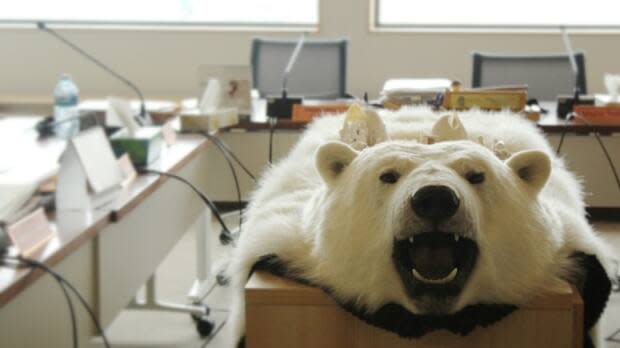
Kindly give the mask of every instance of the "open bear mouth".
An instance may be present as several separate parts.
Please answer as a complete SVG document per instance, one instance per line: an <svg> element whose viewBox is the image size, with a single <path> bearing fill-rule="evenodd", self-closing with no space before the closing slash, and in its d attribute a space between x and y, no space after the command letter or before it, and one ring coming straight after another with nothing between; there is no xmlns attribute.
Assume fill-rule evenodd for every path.
<svg viewBox="0 0 620 348"><path fill-rule="evenodd" d="M478 248L476 242L455 233L449 233L437 231L414 234L403 240L394 240L393 260L409 296L414 300L434 301L439 300L443 303L452 302L448 300L457 296L465 285L475 265L478 253Z"/></svg>

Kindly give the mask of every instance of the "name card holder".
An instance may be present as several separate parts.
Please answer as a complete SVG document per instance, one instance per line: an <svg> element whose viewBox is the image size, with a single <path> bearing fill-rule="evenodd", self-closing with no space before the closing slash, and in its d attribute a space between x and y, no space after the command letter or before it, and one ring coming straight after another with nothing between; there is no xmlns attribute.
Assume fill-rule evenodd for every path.
<svg viewBox="0 0 620 348"><path fill-rule="evenodd" d="M121 186L126 189L130 184L134 182L137 177L137 172L128 154L126 153L118 159L118 162L123 174L123 181L121 182Z"/></svg>
<svg viewBox="0 0 620 348"><path fill-rule="evenodd" d="M513 111L522 111L525 107L527 96L527 91L511 90L499 90L495 91L447 91L444 96L443 107L447 109L464 110L477 107L486 110L494 110L509 109Z"/></svg>
<svg viewBox="0 0 620 348"><path fill-rule="evenodd" d="M173 121L168 121L162 125L162 133L164 140L168 146L171 146L175 144L177 139L177 135L176 130L175 130L173 125Z"/></svg>
<svg viewBox="0 0 620 348"><path fill-rule="evenodd" d="M582 105L575 105L574 110L575 113L586 120L591 124L596 125L620 125L620 106L604 106ZM579 123L584 123L584 121L578 119L578 118L573 121Z"/></svg>
<svg viewBox="0 0 620 348"><path fill-rule="evenodd" d="M61 157L61 164L57 182L56 199L56 210L70 210L87 211L102 206L115 198L120 189L123 178L122 170L103 131L99 126L81 133L70 140L65 151Z"/></svg>
<svg viewBox="0 0 620 348"><path fill-rule="evenodd" d="M309 122L315 117L321 116L325 114L338 114L346 112L350 106L349 104L339 103L332 103L334 104L309 105L297 104L293 106L292 116L292 120L296 122Z"/></svg>
<svg viewBox="0 0 620 348"><path fill-rule="evenodd" d="M27 257L44 245L55 235L48 220L43 208L39 208L25 216L16 222L7 227L7 233L18 253Z"/></svg>

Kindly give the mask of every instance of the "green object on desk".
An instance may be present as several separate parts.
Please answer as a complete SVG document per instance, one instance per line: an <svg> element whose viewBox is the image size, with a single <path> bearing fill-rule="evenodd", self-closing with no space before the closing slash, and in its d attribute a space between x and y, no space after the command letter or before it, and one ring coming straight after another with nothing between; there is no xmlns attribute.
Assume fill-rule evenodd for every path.
<svg viewBox="0 0 620 348"><path fill-rule="evenodd" d="M122 129L111 136L110 141L115 154L119 157L126 152L135 166L144 166L150 164L160 156L161 150L164 145L163 135L160 127L144 127L137 130L134 135L130 135L126 129Z"/></svg>

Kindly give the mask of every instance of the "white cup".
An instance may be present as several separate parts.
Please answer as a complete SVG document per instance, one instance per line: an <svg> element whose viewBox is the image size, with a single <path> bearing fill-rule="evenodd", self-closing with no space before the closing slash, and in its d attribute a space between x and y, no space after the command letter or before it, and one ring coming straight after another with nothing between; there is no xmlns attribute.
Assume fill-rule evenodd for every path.
<svg viewBox="0 0 620 348"><path fill-rule="evenodd" d="M604 78L604 82L608 93L610 97L610 102L615 103L619 102L618 101L618 95L620 92L620 75L616 74L605 74Z"/></svg>

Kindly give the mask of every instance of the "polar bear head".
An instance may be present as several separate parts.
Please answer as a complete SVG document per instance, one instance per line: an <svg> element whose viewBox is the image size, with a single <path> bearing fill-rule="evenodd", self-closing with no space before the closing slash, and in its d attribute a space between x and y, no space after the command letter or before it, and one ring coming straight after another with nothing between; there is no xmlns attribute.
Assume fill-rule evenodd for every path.
<svg viewBox="0 0 620 348"><path fill-rule="evenodd" d="M316 239L313 253L320 261L312 277L331 287L334 295L371 311L388 302L396 302L415 313L437 315L452 313L470 304L485 302L520 303L542 282L553 262L552 251L559 243L554 233L547 233L546 213L539 203L539 194L550 176L551 164L549 156L541 151L521 151L504 160L482 145L468 140L457 140L426 145L414 142L388 141L357 151L342 142L327 142L317 150L315 164L324 184L316 209Z"/></svg>

